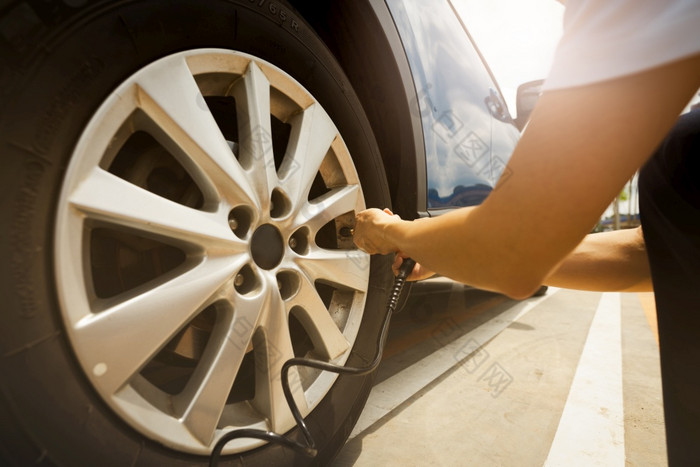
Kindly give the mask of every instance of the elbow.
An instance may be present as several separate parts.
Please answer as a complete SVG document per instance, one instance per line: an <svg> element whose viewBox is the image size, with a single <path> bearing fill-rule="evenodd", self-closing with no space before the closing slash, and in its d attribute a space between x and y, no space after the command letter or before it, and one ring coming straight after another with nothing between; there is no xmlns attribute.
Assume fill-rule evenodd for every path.
<svg viewBox="0 0 700 467"><path fill-rule="evenodd" d="M531 297L538 291L542 284L538 282L537 283L527 282L529 283L515 284L510 285L505 288L501 292L510 298L516 300L521 300L526 299Z"/></svg>
<svg viewBox="0 0 700 467"><path fill-rule="evenodd" d="M544 278L530 270L530 274L522 274L514 275L499 284L499 292L515 300L522 300L532 297L540 288L544 282Z"/></svg>

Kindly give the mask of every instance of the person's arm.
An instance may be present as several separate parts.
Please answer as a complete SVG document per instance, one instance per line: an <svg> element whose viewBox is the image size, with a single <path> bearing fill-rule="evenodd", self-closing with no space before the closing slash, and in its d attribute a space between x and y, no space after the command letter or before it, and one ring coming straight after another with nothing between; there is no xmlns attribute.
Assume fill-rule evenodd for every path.
<svg viewBox="0 0 700 467"><path fill-rule="evenodd" d="M637 228L592 234L587 235L584 239L556 268L545 281L546 285L582 290L640 292L652 290L650 270L641 226Z"/></svg>
<svg viewBox="0 0 700 467"><path fill-rule="evenodd" d="M497 291L516 298L528 297L541 285L559 263L579 244L626 182L652 153L700 84L700 55L637 74L577 88L547 91L543 94L508 165L509 177L503 178L482 205L469 209L461 209L438 217L406 222L376 210L358 212L355 230L355 243L369 253L401 252L413 258L427 268L456 280L481 288Z"/></svg>

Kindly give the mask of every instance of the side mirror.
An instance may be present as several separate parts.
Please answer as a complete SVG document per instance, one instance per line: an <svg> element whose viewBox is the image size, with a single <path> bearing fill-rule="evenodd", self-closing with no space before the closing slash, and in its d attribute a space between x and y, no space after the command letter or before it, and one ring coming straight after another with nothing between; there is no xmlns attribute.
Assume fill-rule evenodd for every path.
<svg viewBox="0 0 700 467"><path fill-rule="evenodd" d="M514 119L515 125L521 132L526 124L531 114L540 95L544 80L536 80L521 84L517 89L516 102L517 118Z"/></svg>

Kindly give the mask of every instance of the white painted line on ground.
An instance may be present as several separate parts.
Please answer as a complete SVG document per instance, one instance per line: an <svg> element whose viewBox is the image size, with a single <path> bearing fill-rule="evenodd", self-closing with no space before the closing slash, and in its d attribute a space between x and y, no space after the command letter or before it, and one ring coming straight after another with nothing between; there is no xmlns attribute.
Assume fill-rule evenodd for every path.
<svg viewBox="0 0 700 467"><path fill-rule="evenodd" d="M621 302L619 293L603 293L593 319L558 427L545 464L552 467L567 466L625 466L622 371L621 326Z"/></svg>
<svg viewBox="0 0 700 467"><path fill-rule="evenodd" d="M560 289L551 286L546 295L517 304L510 309L467 333L393 376L375 386L370 394L366 405L350 437L353 438L378 421L419 391L453 367L465 361L479 349L474 347L471 343L476 342L482 345L486 343L538 305L543 301L557 293ZM463 297L463 293L451 295ZM470 351L464 352L468 346Z"/></svg>

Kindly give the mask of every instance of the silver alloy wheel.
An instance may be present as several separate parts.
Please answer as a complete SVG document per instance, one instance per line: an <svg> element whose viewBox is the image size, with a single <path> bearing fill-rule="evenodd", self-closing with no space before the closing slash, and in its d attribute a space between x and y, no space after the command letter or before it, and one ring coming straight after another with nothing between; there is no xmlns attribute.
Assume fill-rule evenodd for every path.
<svg viewBox="0 0 700 467"><path fill-rule="evenodd" d="M348 357L362 320L369 275L369 256L355 248L347 233L356 212L366 207L353 161L337 129L319 103L298 82L277 67L249 55L218 49L202 49L170 55L141 69L118 87L95 113L78 142L64 180L56 218L55 266L62 317L75 353L91 384L112 409L134 429L174 449L205 455L222 434L237 427L255 427L283 433L295 425L282 393L279 370L288 357L310 355L343 364ZM304 416L326 396L337 375L301 369L292 372L292 390ZM241 452L261 445L258 440L240 439L228 444L225 453Z"/></svg>

